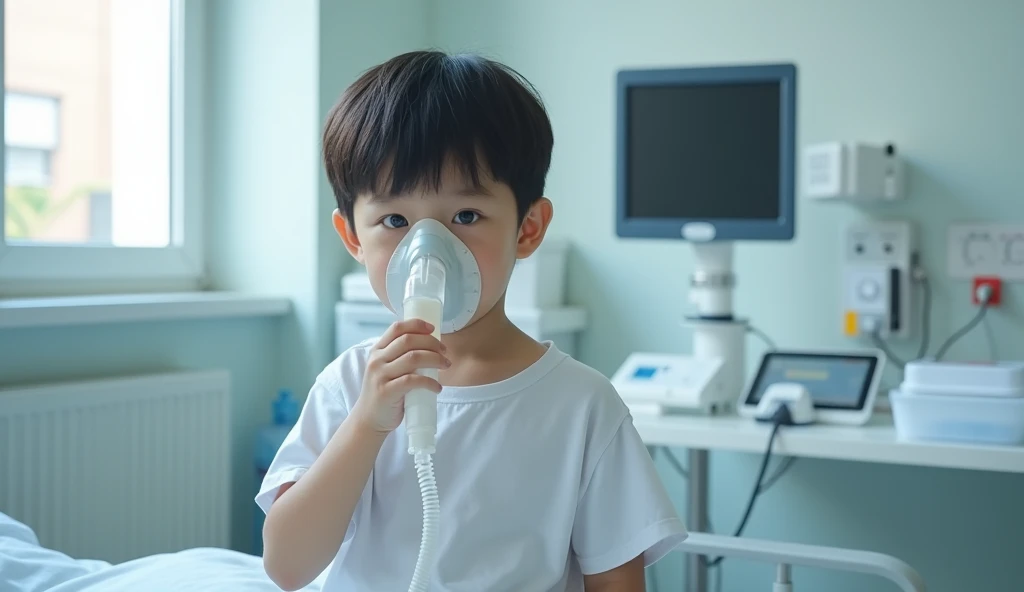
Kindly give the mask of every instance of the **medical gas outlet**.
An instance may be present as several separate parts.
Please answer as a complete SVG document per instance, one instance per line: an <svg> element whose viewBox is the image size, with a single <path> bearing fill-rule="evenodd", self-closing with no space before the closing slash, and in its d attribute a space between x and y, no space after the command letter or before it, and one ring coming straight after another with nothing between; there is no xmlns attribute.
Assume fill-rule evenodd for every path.
<svg viewBox="0 0 1024 592"><path fill-rule="evenodd" d="M912 271L914 247L914 234L912 224L903 220L850 223L843 236L842 267L842 322L844 334L849 337L869 336L873 334L883 338L908 338L912 331Z"/></svg>

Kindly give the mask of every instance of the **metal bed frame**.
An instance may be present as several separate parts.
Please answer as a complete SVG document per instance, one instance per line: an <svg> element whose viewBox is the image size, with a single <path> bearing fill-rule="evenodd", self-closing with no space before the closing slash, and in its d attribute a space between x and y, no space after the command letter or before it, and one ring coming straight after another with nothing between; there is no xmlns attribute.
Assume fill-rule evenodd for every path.
<svg viewBox="0 0 1024 592"><path fill-rule="evenodd" d="M896 585L904 592L927 592L924 580L916 570L902 560L885 554L834 547L800 544L691 532L677 550L695 557L723 556L777 564L775 581L772 588L772 592L793 592L794 588L790 569L795 565L874 575L888 580Z"/></svg>

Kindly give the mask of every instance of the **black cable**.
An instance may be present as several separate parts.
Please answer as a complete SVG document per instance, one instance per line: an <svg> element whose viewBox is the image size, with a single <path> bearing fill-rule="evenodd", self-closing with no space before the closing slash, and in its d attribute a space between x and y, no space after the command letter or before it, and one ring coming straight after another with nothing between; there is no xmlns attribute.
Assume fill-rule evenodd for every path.
<svg viewBox="0 0 1024 592"><path fill-rule="evenodd" d="M931 334L931 307L932 301L930 284L922 268L918 267L915 272L917 281L921 286L922 297L921 328L921 338L915 359L921 359L925 357L930 346ZM879 349L897 366L902 370L906 365L906 361L892 351L888 344L882 339L879 333L876 331L871 334L872 343Z"/></svg>
<svg viewBox="0 0 1024 592"><path fill-rule="evenodd" d="M708 566L709 578L711 573L714 573L716 582L715 588L716 592L721 592L722 588L722 581L723 577L722 570L722 564L720 563L713 566ZM705 520L706 522L708 533L714 533L714 528L711 522L710 515L706 515Z"/></svg>
<svg viewBox="0 0 1024 592"><path fill-rule="evenodd" d="M906 362L903 360L889 348L888 344L883 340L877 332L872 332L871 337L873 344L878 348L886 355L888 359L901 369L902 369L906 366Z"/></svg>
<svg viewBox="0 0 1024 592"><path fill-rule="evenodd" d="M790 469L797 459L796 457L786 457L781 464L771 476L766 479L760 489L760 493L765 493Z"/></svg>
<svg viewBox="0 0 1024 592"><path fill-rule="evenodd" d="M773 445L777 435L782 425L790 424L792 420L788 405L780 405L772 418L772 430L756 481L742 518L739 525L734 532L733 537L741 536L750 517L757 499L763 491L763 481L771 456ZM706 563L708 567L715 567L723 561L724 556L720 556Z"/></svg>
<svg viewBox="0 0 1024 592"><path fill-rule="evenodd" d="M921 340L917 354L916 359L921 359L925 357L930 346L931 304L932 301L930 284L927 278L922 272L919 282L922 289L922 299Z"/></svg>
<svg viewBox="0 0 1024 592"><path fill-rule="evenodd" d="M748 324L747 328L748 332L754 334L763 341L770 351L774 351L778 349L776 345L772 339L764 332L756 327Z"/></svg>
<svg viewBox="0 0 1024 592"><path fill-rule="evenodd" d="M988 302L982 302L978 311L974 317L965 325L961 329L957 331L946 340L938 350L935 356L935 361L941 361L952 345L973 329L984 317L988 309Z"/></svg>

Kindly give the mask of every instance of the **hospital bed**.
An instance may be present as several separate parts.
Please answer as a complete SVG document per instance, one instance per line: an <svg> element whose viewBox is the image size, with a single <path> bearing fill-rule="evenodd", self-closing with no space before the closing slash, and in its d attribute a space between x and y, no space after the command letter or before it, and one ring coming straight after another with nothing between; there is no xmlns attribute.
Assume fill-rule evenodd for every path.
<svg viewBox="0 0 1024 592"><path fill-rule="evenodd" d="M144 557L115 565L102 561L73 558L40 545L35 533L26 525L0 512L0 590L18 592L165 592L187 590L194 592L280 592L264 573L260 558L227 549L201 548ZM797 589L790 583L790 567L796 565L872 574L891 581L903 592L926 592L923 580L915 570L898 559L877 553L695 533L691 533L681 549L686 553L732 557L778 564L776 581L765 585L765 590L790 592ZM321 581L313 581L302 592L319 591Z"/></svg>
<svg viewBox="0 0 1024 592"><path fill-rule="evenodd" d="M72 558L60 552L41 546L34 531L26 525L0 512L0 592L224 592L280 592L279 588L265 575L261 558L226 549L214 548L196 548L178 552L147 556L114 565L104 561ZM303 592L319 591L321 582L314 581Z"/></svg>

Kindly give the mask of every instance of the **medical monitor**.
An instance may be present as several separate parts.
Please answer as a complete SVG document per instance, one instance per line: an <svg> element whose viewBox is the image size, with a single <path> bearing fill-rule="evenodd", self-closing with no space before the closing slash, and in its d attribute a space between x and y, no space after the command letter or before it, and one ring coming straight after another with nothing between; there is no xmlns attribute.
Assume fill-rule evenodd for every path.
<svg viewBox="0 0 1024 592"><path fill-rule="evenodd" d="M791 240L794 235L796 67L790 63L765 65L710 67L619 71L617 79L617 236L632 238L672 238L696 241Z"/></svg>

